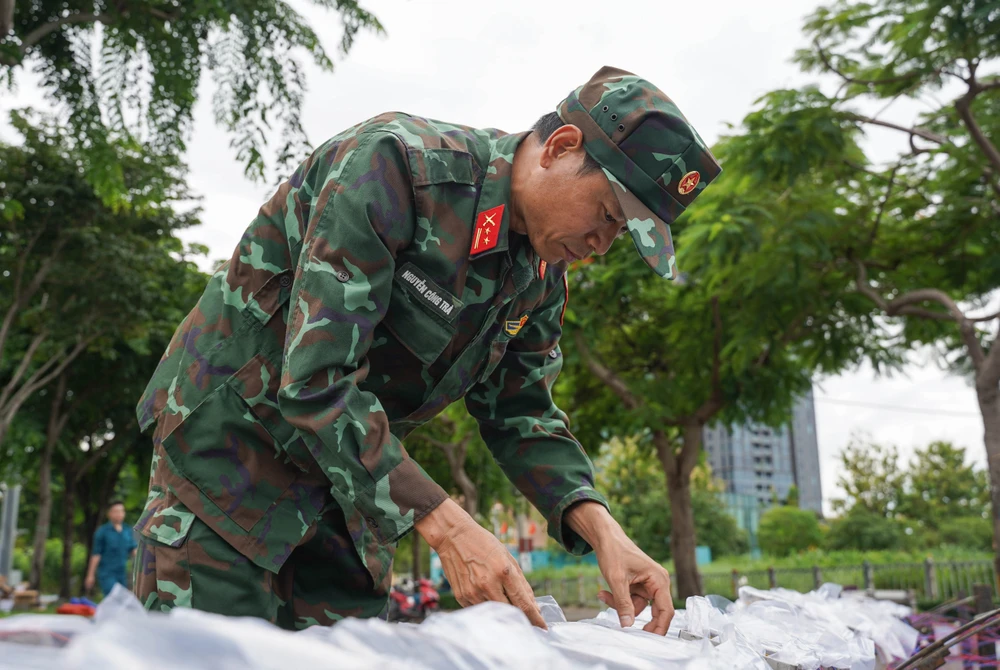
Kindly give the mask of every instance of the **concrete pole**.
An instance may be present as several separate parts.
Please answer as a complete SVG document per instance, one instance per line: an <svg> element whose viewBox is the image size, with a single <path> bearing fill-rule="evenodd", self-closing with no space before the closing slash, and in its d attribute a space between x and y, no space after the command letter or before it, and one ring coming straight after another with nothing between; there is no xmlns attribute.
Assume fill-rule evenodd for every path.
<svg viewBox="0 0 1000 670"><path fill-rule="evenodd" d="M13 564L14 545L16 540L19 500L22 487L18 484L10 486L5 483L0 483L0 521L0 574L9 580Z"/></svg>

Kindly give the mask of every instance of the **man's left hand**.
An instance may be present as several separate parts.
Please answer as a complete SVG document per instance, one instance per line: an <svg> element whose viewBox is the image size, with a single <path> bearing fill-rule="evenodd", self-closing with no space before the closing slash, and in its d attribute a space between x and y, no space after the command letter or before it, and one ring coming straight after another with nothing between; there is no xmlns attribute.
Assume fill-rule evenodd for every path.
<svg viewBox="0 0 1000 670"><path fill-rule="evenodd" d="M666 569L642 552L600 503L585 501L572 506L566 513L566 523L594 547L600 569L611 591L599 591L598 598L617 611L622 627L632 626L636 614L644 610L647 604L652 605L652 619L643 630L664 636L674 615L669 575Z"/></svg>

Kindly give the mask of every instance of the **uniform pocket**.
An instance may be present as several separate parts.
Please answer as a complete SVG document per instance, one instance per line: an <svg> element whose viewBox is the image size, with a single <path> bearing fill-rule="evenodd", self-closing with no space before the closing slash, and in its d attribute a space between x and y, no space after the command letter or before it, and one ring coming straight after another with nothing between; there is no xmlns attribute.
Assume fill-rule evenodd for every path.
<svg viewBox="0 0 1000 670"><path fill-rule="evenodd" d="M455 336L455 327L444 313L440 305L435 303L436 297L440 297L440 291L430 288L422 293L424 297L418 297L420 284L413 288L404 288L403 282L407 281L397 272L397 280L393 286L389 307L382 323L396 339L422 363L429 365L439 358L442 353ZM461 308L461 303L449 295L444 298L452 305L452 312L455 316ZM435 296L425 297L434 292Z"/></svg>
<svg viewBox="0 0 1000 670"><path fill-rule="evenodd" d="M151 490L141 517L135 528L142 536L172 547L179 547L184 543L188 535L195 516L169 489L164 491L158 486L153 486Z"/></svg>
<svg viewBox="0 0 1000 670"><path fill-rule="evenodd" d="M278 406L277 395L280 385L281 370L275 360L280 354L269 356L257 354L230 378L227 383L247 405L249 417L258 421L272 438L277 456L287 456L292 463L302 471L308 471L312 466L313 460L306 450L301 438L296 438L295 428L284 419Z"/></svg>
<svg viewBox="0 0 1000 670"><path fill-rule="evenodd" d="M205 399L171 432L163 437L161 444L173 463L184 463L183 476L192 482L203 494L244 531L249 532L294 480L294 471L276 458L274 440L262 422L255 417L244 400L229 384L224 384Z"/></svg>

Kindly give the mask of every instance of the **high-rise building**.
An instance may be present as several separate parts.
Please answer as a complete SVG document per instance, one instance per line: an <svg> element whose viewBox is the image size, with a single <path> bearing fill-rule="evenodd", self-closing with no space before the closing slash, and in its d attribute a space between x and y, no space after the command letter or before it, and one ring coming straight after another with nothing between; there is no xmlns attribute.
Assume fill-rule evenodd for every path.
<svg viewBox="0 0 1000 670"><path fill-rule="evenodd" d="M714 476L726 483L726 492L744 497L753 496L761 507L769 506L775 496L781 504L786 501L790 487L795 484L799 492L799 504L801 508L822 512L822 497L817 435L813 395L811 391L798 400L793 408L791 422L776 429L754 423L738 426L717 425L704 429L704 445Z"/></svg>

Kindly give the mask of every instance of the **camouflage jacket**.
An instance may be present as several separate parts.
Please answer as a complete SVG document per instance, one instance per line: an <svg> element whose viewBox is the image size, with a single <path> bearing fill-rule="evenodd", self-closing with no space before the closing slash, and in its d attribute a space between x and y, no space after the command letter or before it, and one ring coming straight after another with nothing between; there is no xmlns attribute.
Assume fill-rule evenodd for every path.
<svg viewBox="0 0 1000 670"><path fill-rule="evenodd" d="M523 236L509 231L510 178L515 148L528 135L467 128L392 112L359 124L322 145L258 212L231 259L213 275L201 299L176 332L137 408L143 430L154 424L154 460L149 499L136 529L148 537L180 545L195 514L259 566L276 572L316 518L330 492L347 517L354 545L378 584L387 578L396 541L447 495L408 455L403 445L406 435L461 397L479 423L481 434L507 476L547 518L551 535L575 554L590 548L561 522L565 509L578 500L604 500L593 488L593 468L550 394L562 364L559 342L568 293L564 266L545 267Z"/></svg>

